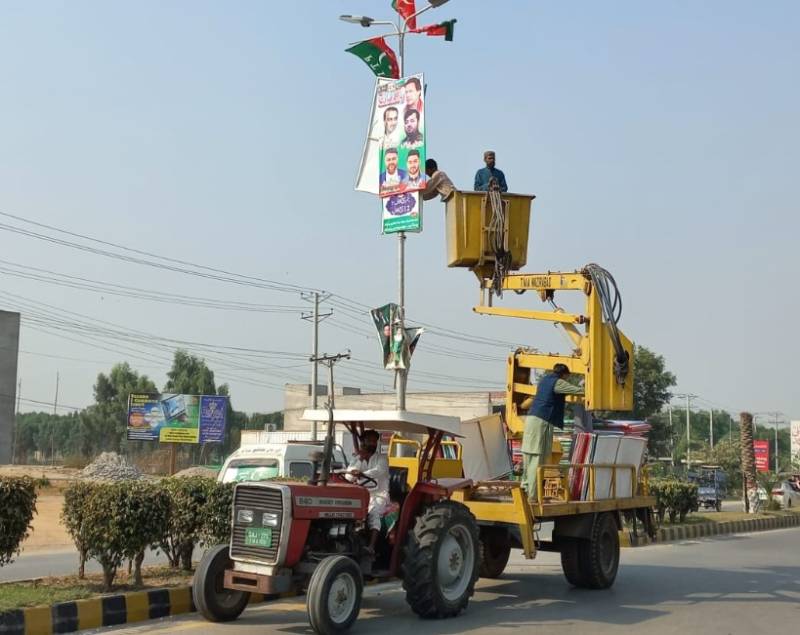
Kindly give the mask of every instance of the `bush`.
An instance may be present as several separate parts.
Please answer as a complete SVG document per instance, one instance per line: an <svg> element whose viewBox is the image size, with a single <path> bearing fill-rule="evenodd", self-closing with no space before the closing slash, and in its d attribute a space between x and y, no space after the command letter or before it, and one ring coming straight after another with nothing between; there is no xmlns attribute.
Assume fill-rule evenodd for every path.
<svg viewBox="0 0 800 635"><path fill-rule="evenodd" d="M192 567L192 553L197 543L201 540L204 528L206 515L205 510L210 493L216 485L215 479L204 477L165 478L160 484L170 497L170 513L166 531L159 543L160 548L164 551L172 567L180 566L188 572Z"/></svg>
<svg viewBox="0 0 800 635"><path fill-rule="evenodd" d="M170 501L166 493L157 485L138 482L123 481L95 484L84 499L82 534L88 556L96 558L103 568L105 590L110 592L117 570L124 558L132 559L136 564L136 583L141 584L141 565L146 547L160 540L166 530Z"/></svg>
<svg viewBox="0 0 800 635"><path fill-rule="evenodd" d="M28 535L31 528L31 521L36 510L35 504L37 496L35 482L27 477L18 478L0 477L0 566L10 563L19 552L21 544Z"/></svg>
<svg viewBox="0 0 800 635"><path fill-rule="evenodd" d="M665 514L669 517L670 522L674 523L678 518L683 523L689 512L697 509L699 504L698 495L698 488L696 484L683 482L676 479L653 479L650 483L650 491L656 498L656 511L660 522L663 522Z"/></svg>
<svg viewBox="0 0 800 635"><path fill-rule="evenodd" d="M87 545L85 533L85 513L87 505L87 500L93 491L95 484L88 482L82 482L78 481L70 485L64 492L64 504L62 509L61 518L79 553L79 569L78 576L81 580L85 578L85 563L87 559Z"/></svg>
<svg viewBox="0 0 800 635"><path fill-rule="evenodd" d="M207 502L205 506L203 524L200 537L203 544L209 547L229 542L231 527L231 512L233 497L233 490L235 483L219 483L215 482L210 488Z"/></svg>

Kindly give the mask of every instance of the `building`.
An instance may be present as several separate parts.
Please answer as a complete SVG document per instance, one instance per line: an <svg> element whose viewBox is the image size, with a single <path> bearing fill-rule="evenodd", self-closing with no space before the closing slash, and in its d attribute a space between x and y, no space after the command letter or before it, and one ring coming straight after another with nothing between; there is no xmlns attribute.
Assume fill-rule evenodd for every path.
<svg viewBox="0 0 800 635"><path fill-rule="evenodd" d="M0 465L12 462L12 451L15 422L15 407L17 383L20 319L20 313L0 311Z"/></svg>
<svg viewBox="0 0 800 635"><path fill-rule="evenodd" d="M406 396L406 406L409 411L443 415L458 416L461 421L494 413L504 402L506 392L486 391L464 392L408 392ZM366 393L355 387L334 387L336 409L365 409L390 410L395 408L395 393ZM311 431L311 423L300 419L304 410L310 407L310 384L286 384L284 391L284 431ZM319 386L317 390L319 407L323 407L327 399L327 387Z"/></svg>

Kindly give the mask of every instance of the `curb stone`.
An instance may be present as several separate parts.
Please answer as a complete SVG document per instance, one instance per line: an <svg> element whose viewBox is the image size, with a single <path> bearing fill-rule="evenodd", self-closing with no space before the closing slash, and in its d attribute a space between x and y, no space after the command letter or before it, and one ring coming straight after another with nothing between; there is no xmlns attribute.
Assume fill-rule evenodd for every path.
<svg viewBox="0 0 800 635"><path fill-rule="evenodd" d="M60 603L49 606L29 607L0 613L0 635L49 635L59 633L69 633L89 629L138 622L196 612L196 608L193 602L191 585L164 589L157 589L91 598ZM291 590L283 593L266 595L251 593L250 604L271 601L303 594L297 590ZM376 584L375 580L365 581L365 586Z"/></svg>
<svg viewBox="0 0 800 635"><path fill-rule="evenodd" d="M766 531L777 529L800 526L800 513L793 516L781 516L732 521L725 521L717 523L712 522L678 527L663 527L658 530L655 541L646 536L635 536L629 531L620 531L620 546L626 548L638 547L656 543L662 543L720 535Z"/></svg>

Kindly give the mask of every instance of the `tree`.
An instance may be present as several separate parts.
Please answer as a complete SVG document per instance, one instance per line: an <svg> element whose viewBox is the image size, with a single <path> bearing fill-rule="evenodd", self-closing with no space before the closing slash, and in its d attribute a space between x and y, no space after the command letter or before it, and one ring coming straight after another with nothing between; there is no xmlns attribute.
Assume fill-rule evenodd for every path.
<svg viewBox="0 0 800 635"><path fill-rule="evenodd" d="M209 395L218 394L213 371L209 369L204 360L194 356L179 348L175 353L172 367L167 374L168 380L164 387L164 392L170 393L200 395ZM220 394L227 395L228 389L227 385L220 385Z"/></svg>
<svg viewBox="0 0 800 635"><path fill-rule="evenodd" d="M666 364L663 356L655 354L644 346L636 346L634 352L633 417L637 419L646 419L653 414L658 413L669 400L671 396L669 389L676 385L676 378L674 374L666 370Z"/></svg>

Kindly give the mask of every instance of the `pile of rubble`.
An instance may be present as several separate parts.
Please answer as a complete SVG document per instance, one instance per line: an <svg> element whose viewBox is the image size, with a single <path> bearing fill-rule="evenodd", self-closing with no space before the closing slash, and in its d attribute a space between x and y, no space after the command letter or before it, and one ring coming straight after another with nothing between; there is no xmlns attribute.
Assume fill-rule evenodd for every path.
<svg viewBox="0 0 800 635"><path fill-rule="evenodd" d="M134 466L129 464L124 457L114 452L104 452L98 456L95 460L84 468L80 474L84 478L95 480L110 480L114 481L123 480L137 480L143 478L142 472Z"/></svg>
<svg viewBox="0 0 800 635"><path fill-rule="evenodd" d="M197 476L209 478L217 478L218 470L201 466L195 466L180 471L173 475L173 477L193 477Z"/></svg>

